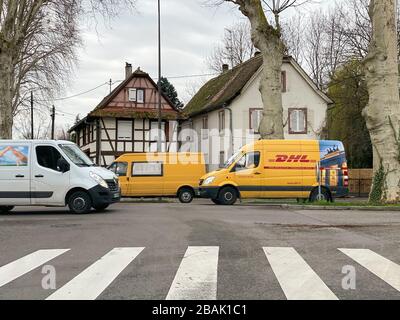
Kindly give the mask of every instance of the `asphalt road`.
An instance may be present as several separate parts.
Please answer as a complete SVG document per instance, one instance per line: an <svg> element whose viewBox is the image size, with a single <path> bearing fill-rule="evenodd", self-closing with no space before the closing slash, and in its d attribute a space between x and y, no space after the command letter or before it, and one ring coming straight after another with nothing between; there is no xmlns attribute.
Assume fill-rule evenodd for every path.
<svg viewBox="0 0 400 320"><path fill-rule="evenodd" d="M231 207L216 206L200 200L188 205L173 203L123 203L115 205L105 212L79 216L70 214L64 209L38 208L18 208L11 214L0 216L0 299L37 299L75 297L91 299L164 299L169 298L258 299L334 298L341 299L400 299L400 212L286 210L270 208L264 205L238 205ZM56 289L43 288L44 271L54 274L43 266L54 267ZM341 249L369 249L343 252ZM345 282L354 288L343 287L343 278ZM70 249L64 252L53 249ZM348 273L342 273L344 266Z"/></svg>

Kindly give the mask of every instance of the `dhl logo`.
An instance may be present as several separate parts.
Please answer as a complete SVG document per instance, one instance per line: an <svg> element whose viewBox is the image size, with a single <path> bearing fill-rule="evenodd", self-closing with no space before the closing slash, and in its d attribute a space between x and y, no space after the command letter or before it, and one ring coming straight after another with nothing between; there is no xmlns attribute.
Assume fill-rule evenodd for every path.
<svg viewBox="0 0 400 320"><path fill-rule="evenodd" d="M308 159L308 155L276 155L276 159L270 161L270 162L285 163L283 162L294 163L312 163L316 161Z"/></svg>

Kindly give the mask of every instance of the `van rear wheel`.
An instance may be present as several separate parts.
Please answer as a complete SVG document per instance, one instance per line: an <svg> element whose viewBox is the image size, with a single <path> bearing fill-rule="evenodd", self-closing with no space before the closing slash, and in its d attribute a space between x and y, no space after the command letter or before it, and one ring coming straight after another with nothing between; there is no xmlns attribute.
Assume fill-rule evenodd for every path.
<svg viewBox="0 0 400 320"><path fill-rule="evenodd" d="M179 201L182 203L187 204L192 202L194 198L194 192L192 189L188 188L183 188L179 190L178 195Z"/></svg>
<svg viewBox="0 0 400 320"><path fill-rule="evenodd" d="M79 214L86 214L90 212L92 205L92 200L90 196L87 192L81 191L76 191L69 197L68 204L69 208L72 213Z"/></svg>
<svg viewBox="0 0 400 320"><path fill-rule="evenodd" d="M231 187L225 187L219 192L218 199L221 205L234 205L236 202L238 197L237 193L235 189Z"/></svg>
<svg viewBox="0 0 400 320"><path fill-rule="evenodd" d="M323 201L332 202L332 198L329 192L326 188L321 188L321 194L319 194L318 188L317 188L313 190L310 196L310 202L314 202Z"/></svg>
<svg viewBox="0 0 400 320"><path fill-rule="evenodd" d="M4 213L2 214L8 213L15 208L13 207L15 206L0 206L0 213Z"/></svg>

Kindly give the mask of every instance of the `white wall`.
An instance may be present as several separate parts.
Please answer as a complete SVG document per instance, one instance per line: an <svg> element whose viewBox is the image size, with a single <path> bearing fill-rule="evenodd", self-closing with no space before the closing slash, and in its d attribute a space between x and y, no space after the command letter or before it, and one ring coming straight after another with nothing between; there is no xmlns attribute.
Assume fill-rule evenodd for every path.
<svg viewBox="0 0 400 320"><path fill-rule="evenodd" d="M289 63L284 63L282 70L286 72L287 88L286 92L282 94L284 112L283 117L284 123L287 123L288 113L288 108L307 108L307 113L308 130L307 134L289 134L288 124L284 127L285 139L319 139L321 129L325 126L327 106L327 102L318 94L314 90L296 69ZM242 94L237 97L229 106L233 113L233 131L234 153L244 145L260 138L260 136L250 131L250 118L249 109L263 107L261 96L259 90L260 74L258 71L242 90ZM232 153L230 146L230 139L229 132L221 138L218 134L218 114L220 110L216 110L208 113L208 125L210 130L215 130L210 135L208 140L201 139L202 118L206 115L202 115L192 118L193 128L197 133L200 147L193 146L193 151L200 151L209 155L209 168L214 169L218 167L219 157L219 152L224 151L226 160ZM230 112L225 110L225 128L229 128ZM190 126L186 122L183 127L186 128Z"/></svg>

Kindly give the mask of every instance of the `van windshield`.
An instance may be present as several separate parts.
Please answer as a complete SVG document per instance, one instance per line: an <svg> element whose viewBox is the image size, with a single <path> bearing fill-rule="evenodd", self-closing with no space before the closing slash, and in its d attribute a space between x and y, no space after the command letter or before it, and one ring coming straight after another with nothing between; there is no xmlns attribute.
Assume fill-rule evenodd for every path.
<svg viewBox="0 0 400 320"><path fill-rule="evenodd" d="M228 159L227 161L222 167L226 169L230 167L235 161L242 153L242 151L240 150L237 152Z"/></svg>
<svg viewBox="0 0 400 320"><path fill-rule="evenodd" d="M79 149L80 148L73 144L66 144L62 145L59 145L59 146L72 162L76 165L82 167L88 167L95 166L95 164L90 160L88 156Z"/></svg>

